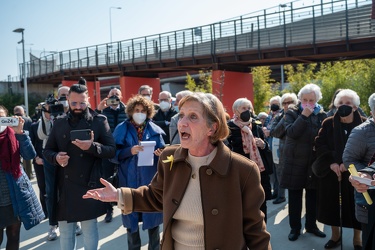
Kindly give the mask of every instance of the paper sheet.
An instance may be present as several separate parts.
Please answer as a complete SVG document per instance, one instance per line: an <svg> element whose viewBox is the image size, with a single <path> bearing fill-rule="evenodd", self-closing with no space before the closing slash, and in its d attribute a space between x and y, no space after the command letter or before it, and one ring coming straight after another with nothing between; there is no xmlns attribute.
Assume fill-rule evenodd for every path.
<svg viewBox="0 0 375 250"><path fill-rule="evenodd" d="M142 141L141 140L140 145L143 146L143 151L139 151L138 156L138 166L152 166L154 163L154 153L156 142L154 141Z"/></svg>

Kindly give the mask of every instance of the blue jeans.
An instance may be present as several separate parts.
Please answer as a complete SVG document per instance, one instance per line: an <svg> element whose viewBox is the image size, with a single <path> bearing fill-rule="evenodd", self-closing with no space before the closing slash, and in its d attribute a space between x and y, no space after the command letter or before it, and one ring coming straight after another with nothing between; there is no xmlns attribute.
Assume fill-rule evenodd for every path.
<svg viewBox="0 0 375 250"><path fill-rule="evenodd" d="M99 233L98 235L97 218L89 220L81 221L81 226L83 234L84 246L85 250L98 250ZM68 224L67 221L59 221L60 235L60 246L61 250L76 250L76 236L75 232L77 223L73 222Z"/></svg>
<svg viewBox="0 0 375 250"><path fill-rule="evenodd" d="M160 237L159 226L150 229L148 229L149 243L148 249L151 250L159 250L160 246ZM133 233L130 233L127 229L127 232L128 250L140 250L141 248L141 242L139 230Z"/></svg>

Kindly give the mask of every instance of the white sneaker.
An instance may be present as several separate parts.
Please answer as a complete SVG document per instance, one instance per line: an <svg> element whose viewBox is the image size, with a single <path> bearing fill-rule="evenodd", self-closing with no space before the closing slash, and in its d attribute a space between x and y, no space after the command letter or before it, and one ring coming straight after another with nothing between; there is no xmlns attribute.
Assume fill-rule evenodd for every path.
<svg viewBox="0 0 375 250"><path fill-rule="evenodd" d="M47 239L48 241L52 241L57 239L57 237L58 227L56 226L50 226L50 228L48 232Z"/></svg>
<svg viewBox="0 0 375 250"><path fill-rule="evenodd" d="M76 236L78 236L82 234L81 223L79 222L77 222L75 233L76 233Z"/></svg>

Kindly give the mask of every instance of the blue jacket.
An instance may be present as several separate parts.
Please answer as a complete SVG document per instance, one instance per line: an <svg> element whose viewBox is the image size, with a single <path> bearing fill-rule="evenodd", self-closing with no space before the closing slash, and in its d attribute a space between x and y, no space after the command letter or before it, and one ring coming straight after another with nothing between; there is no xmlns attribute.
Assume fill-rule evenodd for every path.
<svg viewBox="0 0 375 250"><path fill-rule="evenodd" d="M137 187L149 184L157 171L158 156L154 155L154 164L151 166L137 166L138 159L138 155L131 155L131 148L139 143L136 129L131 123L129 119L127 119L117 126L113 134L116 144L117 149L116 152L116 159L119 163L119 168L118 172L119 178L119 187L126 187L137 188ZM155 149L164 147L164 141L162 137L164 133L162 129L151 121L147 120L143 134L142 141L155 141L156 143ZM143 223L143 230L153 228L162 223L162 213L141 213ZM138 231L139 215L140 213L134 212L130 214L122 216L123 224L132 233Z"/></svg>
<svg viewBox="0 0 375 250"><path fill-rule="evenodd" d="M23 166L20 166L22 174L18 179L14 179L11 173L6 173L6 177L8 184L13 208L15 216L18 216L23 224L26 230L30 229L41 222L45 217L42 208L36 195L34 191L31 183L26 174L23 170ZM25 134L16 134L16 139L18 140L20 149L20 153L24 160L29 160L33 159L36 155L36 153L29 137Z"/></svg>

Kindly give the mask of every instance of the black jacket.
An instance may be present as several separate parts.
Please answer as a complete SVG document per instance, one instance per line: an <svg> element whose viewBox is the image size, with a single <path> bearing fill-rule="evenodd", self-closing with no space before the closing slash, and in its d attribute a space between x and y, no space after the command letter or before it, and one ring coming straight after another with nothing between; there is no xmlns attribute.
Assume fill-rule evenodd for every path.
<svg viewBox="0 0 375 250"><path fill-rule="evenodd" d="M283 188L292 189L315 188L317 183L316 177L312 172L311 164L315 159L315 155L313 152L313 144L316 137L321 126L322 121L327 117L322 108L317 113L313 113L308 117L301 115L300 103L286 112L284 119L285 119L286 139L283 150L284 158L284 168L282 174L282 179L280 185Z"/></svg>
<svg viewBox="0 0 375 250"><path fill-rule="evenodd" d="M100 172L102 158L111 158L115 156L116 149L114 140L107 121L106 117L91 110L87 110L85 117L77 123L72 124L72 117L69 113L64 117L56 120L50 134L43 153L47 161L56 166L56 176L57 184L56 197L58 197L57 204L57 217L58 221L63 221L74 222L92 219L96 218L106 212L106 207L104 203L91 199L82 199L83 194L90 189L89 184L92 174ZM71 143L70 135L70 131L77 129L91 129L94 133L94 140L99 146L92 145L88 150L84 151L80 149ZM70 158L67 166L62 167L57 163L56 158L57 152L67 152ZM99 178L100 174L95 177L95 180Z"/></svg>
<svg viewBox="0 0 375 250"><path fill-rule="evenodd" d="M272 173L273 166L272 153L270 150L261 127L253 123L252 126L252 132L254 137L261 138L266 144L265 149L258 148L261 157L264 165L266 169L265 171L261 172L261 183L265 193L266 200L270 200L272 195L271 192L271 187L269 177L268 175ZM250 154L245 154L243 147L241 129L231 120L227 123L230 130L230 134L227 139L228 146L232 151L240 154L246 157L246 158L250 158Z"/></svg>
<svg viewBox="0 0 375 250"><path fill-rule="evenodd" d="M152 119L155 124L162 128L165 133L165 135L163 135L163 137L165 144L170 144L170 140L169 125L166 125L165 121L166 121L170 122L172 117L176 114L177 114L177 111L171 105L171 107L166 113L159 109Z"/></svg>
<svg viewBox="0 0 375 250"><path fill-rule="evenodd" d="M96 111L107 117L107 120L110 127L112 133L118 124L124 121L127 117L126 113L125 112L125 104L121 102L120 101L120 106L119 108L115 110L110 107L108 107L101 111L101 112L97 110Z"/></svg>

